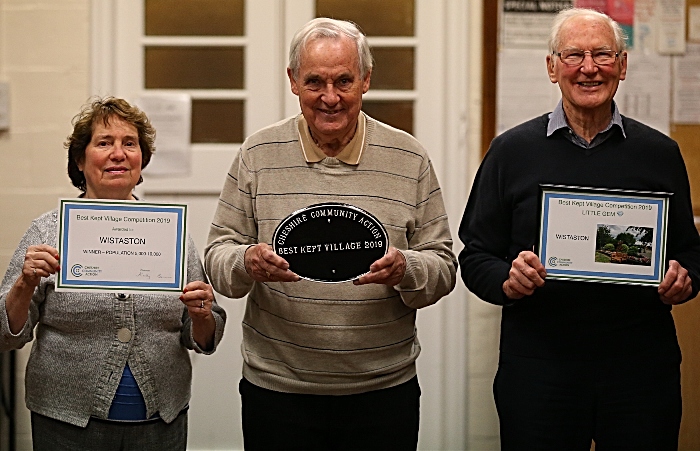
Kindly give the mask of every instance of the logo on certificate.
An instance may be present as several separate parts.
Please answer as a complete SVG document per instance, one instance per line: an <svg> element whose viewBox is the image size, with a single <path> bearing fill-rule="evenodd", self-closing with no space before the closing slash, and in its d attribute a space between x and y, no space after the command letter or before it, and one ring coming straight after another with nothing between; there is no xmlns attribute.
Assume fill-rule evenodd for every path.
<svg viewBox="0 0 700 451"><path fill-rule="evenodd" d="M78 264L76 264L71 267L71 274L75 276L76 277L81 277L82 275L82 265Z"/></svg>

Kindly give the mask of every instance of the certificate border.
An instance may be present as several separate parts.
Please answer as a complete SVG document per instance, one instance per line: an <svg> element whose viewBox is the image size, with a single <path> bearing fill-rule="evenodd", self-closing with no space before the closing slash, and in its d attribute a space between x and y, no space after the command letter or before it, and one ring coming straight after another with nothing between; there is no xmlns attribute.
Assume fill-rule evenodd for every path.
<svg viewBox="0 0 700 451"><path fill-rule="evenodd" d="M175 280L171 283L142 282L90 281L85 280L66 282L68 265L62 265L56 280L56 289L75 291L123 292L140 293L171 292L182 292L187 281L187 204L152 203L137 201L113 200L75 199L59 199L58 250L62 261L68 261L67 251L68 229L68 211L73 210L138 211L159 211L177 214L177 237L180 244L176 250L175 270Z"/></svg>
<svg viewBox="0 0 700 451"><path fill-rule="evenodd" d="M539 208L540 214L538 240L538 254L542 262L547 262L547 239L549 198L558 197L572 199L599 200L633 203L657 203L659 210L656 222L656 228L658 236L655 245L655 253L657 260L653 275L631 274L620 272L588 271L557 269L547 269L547 278L552 279L609 283L633 285L656 286L661 283L665 274L666 264L666 246L668 211L668 204L672 193L662 192L627 190L562 185L540 184Z"/></svg>

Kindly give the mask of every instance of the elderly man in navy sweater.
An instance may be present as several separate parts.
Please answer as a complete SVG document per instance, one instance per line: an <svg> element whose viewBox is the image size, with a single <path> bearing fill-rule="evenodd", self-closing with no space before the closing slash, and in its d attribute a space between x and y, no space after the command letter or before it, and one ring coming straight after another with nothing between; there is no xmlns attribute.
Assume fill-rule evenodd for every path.
<svg viewBox="0 0 700 451"><path fill-rule="evenodd" d="M485 301L503 306L499 367L494 383L494 395L499 416L502 449L589 450L593 439L597 449L676 450L681 415L680 354L670 307L697 296L700 280L700 241L694 225L687 174L677 143L656 130L621 115L613 99L620 81L625 79L627 67L624 32L608 16L585 8L561 11L554 22L546 61L549 79L559 85L563 97L554 111L510 129L494 139L477 175L458 234L465 246L459 257L463 279L470 290ZM540 210L538 205L541 184L670 193L666 247L666 271L659 286L646 286L564 280L547 280L547 273L536 251Z"/></svg>

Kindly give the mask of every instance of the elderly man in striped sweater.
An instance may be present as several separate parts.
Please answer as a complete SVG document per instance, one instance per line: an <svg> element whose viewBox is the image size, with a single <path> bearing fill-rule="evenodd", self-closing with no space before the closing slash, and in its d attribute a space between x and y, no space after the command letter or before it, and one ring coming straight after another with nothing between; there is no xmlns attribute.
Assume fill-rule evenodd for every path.
<svg viewBox="0 0 700 451"><path fill-rule="evenodd" d="M369 88L373 61L365 36L352 23L324 18L312 20L296 33L291 44L288 73L292 92L299 97L301 113L256 132L244 142L229 171L211 227L205 258L206 269L217 292L236 299L248 295L243 327L243 378L238 386L242 397L244 443L247 449L417 449L420 391L414 363L420 351L415 324L417 310L434 304L454 288L457 264L439 184L425 149L412 136L369 117L361 111L362 96ZM367 268L367 273L347 282L326 284L300 277L270 245L276 226L289 214L315 204L330 202L349 204L372 214L385 226L390 246L386 253Z"/></svg>

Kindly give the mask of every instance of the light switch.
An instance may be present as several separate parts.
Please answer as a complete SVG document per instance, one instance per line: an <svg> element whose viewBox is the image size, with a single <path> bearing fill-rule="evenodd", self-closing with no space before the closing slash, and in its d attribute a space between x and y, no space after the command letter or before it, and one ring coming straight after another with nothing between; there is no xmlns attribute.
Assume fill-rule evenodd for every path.
<svg viewBox="0 0 700 451"><path fill-rule="evenodd" d="M10 125L10 88L8 82L0 82L0 130L8 130Z"/></svg>

